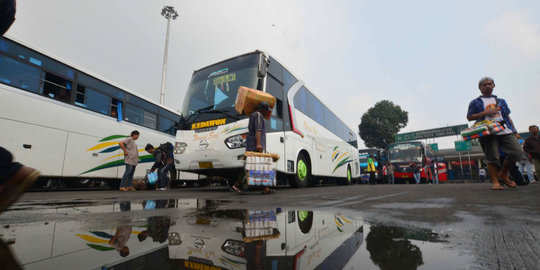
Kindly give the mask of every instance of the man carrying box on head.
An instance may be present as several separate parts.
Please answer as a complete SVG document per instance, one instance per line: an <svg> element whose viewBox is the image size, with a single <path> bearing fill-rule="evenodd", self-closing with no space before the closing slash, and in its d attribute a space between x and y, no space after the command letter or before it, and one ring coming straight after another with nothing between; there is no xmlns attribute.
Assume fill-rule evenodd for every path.
<svg viewBox="0 0 540 270"><path fill-rule="evenodd" d="M271 112L269 104L263 101L258 104L257 109L250 115L248 127L248 134L246 140L246 151L259 152L264 152L266 148L265 116L268 116ZM240 193L241 191L241 186L243 183L243 179L240 179L231 187L236 191ZM263 192L265 194L273 192L269 188L265 188Z"/></svg>

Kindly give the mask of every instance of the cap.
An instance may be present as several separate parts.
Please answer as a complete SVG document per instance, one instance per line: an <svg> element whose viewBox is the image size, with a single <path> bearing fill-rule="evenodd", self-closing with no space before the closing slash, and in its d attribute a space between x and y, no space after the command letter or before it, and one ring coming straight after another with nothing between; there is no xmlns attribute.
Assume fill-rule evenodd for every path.
<svg viewBox="0 0 540 270"><path fill-rule="evenodd" d="M258 104L257 109L259 110L270 111L270 107L268 103L264 101L262 101Z"/></svg>

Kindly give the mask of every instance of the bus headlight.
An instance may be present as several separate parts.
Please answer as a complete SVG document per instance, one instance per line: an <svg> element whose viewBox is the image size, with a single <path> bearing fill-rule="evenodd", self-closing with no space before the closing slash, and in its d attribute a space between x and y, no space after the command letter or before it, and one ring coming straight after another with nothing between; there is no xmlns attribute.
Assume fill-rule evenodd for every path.
<svg viewBox="0 0 540 270"><path fill-rule="evenodd" d="M182 142L175 142L175 146L174 153L177 154L184 154L182 153L186 150L187 144Z"/></svg>
<svg viewBox="0 0 540 270"><path fill-rule="evenodd" d="M229 239L230 240L226 240L222 247L222 250L227 253L233 255L241 257L245 257L245 243L242 241L233 240Z"/></svg>
<svg viewBox="0 0 540 270"><path fill-rule="evenodd" d="M226 139L225 142L225 143L229 149L234 149L244 147L246 147L246 142L247 132L246 134L242 134L233 136Z"/></svg>
<svg viewBox="0 0 540 270"><path fill-rule="evenodd" d="M175 232L170 232L168 236L169 244L170 245L180 245L182 243L181 238L179 233Z"/></svg>

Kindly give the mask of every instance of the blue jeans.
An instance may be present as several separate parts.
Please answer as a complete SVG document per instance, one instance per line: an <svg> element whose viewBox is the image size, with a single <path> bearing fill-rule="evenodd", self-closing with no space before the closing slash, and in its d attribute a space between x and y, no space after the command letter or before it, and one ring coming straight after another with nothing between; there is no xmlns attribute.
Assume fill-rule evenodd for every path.
<svg viewBox="0 0 540 270"><path fill-rule="evenodd" d="M132 186L132 182L135 170L136 165L132 165L126 164L125 172L124 172L120 185L120 187L130 187Z"/></svg>
<svg viewBox="0 0 540 270"><path fill-rule="evenodd" d="M167 187L168 184L167 173L172 167L173 165L172 163L166 165L159 170L158 177L158 188L163 188Z"/></svg>
<svg viewBox="0 0 540 270"><path fill-rule="evenodd" d="M391 174L387 176L388 178L389 185L390 184L394 184L395 178L394 174Z"/></svg>
<svg viewBox="0 0 540 270"><path fill-rule="evenodd" d="M535 181L534 176L532 169L532 165L531 162L527 161L523 162L519 162L517 163L519 171L520 171L523 175L525 170L527 175L527 176L530 182L534 182Z"/></svg>
<svg viewBox="0 0 540 270"><path fill-rule="evenodd" d="M415 180L418 185L420 182L420 173L413 173L414 177Z"/></svg>

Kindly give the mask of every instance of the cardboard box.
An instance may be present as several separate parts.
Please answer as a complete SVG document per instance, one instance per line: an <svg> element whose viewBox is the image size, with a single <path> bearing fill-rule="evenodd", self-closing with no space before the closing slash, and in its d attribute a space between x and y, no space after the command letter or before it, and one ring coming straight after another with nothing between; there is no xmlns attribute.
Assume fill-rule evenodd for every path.
<svg viewBox="0 0 540 270"><path fill-rule="evenodd" d="M240 86L238 90L238 93L235 104L235 108L239 113L247 115L251 115L256 110L257 106L261 101L266 101L269 105L271 110L273 109L276 101L276 98L269 94L258 90ZM265 115L265 119L268 120L270 117L270 115Z"/></svg>

